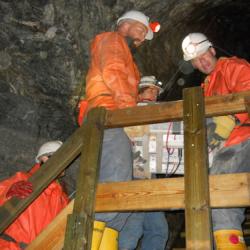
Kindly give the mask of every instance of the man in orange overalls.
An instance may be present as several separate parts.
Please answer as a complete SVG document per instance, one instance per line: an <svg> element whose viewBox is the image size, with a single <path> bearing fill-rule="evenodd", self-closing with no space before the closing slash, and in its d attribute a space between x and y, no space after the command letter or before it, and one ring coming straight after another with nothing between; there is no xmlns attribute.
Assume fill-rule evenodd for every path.
<svg viewBox="0 0 250 250"><path fill-rule="evenodd" d="M139 11L132 10L123 14L117 21L117 29L113 32L105 32L97 35L91 43L91 60L86 79L86 100L88 103L88 110L97 107L103 107L109 110L121 109L136 106L137 102L138 89L138 85L140 78L140 73L134 61L130 48L140 46L145 40L151 40L153 37L153 32L150 26L148 17ZM99 178L99 182L122 181L131 180L132 176L132 151L130 141L122 128L106 129L104 134ZM120 231L130 213L96 213L95 219L106 222L107 226Z"/></svg>
<svg viewBox="0 0 250 250"><path fill-rule="evenodd" d="M17 250L24 249L30 242L36 238L39 234L69 202L68 197L57 180L55 180L30 204L0 236L0 250ZM33 190L32 185L28 180L49 158L63 143L60 141L49 141L41 146L36 157L36 163L29 172L18 172L13 176L5 180L0 183L0 205L4 204L9 199L13 197L24 198L28 196Z"/></svg>
<svg viewBox="0 0 250 250"><path fill-rule="evenodd" d="M250 65L247 61L236 57L226 58L216 58L216 52L211 43L205 35L201 33L191 33L182 41L182 48L184 55L184 60L191 61L193 67L207 75L205 81L202 85L204 89L204 96L223 95L250 90ZM207 127L208 146L212 149L221 148L215 153L210 171L210 174L235 173L242 172L250 172L250 159L249 155L250 149L250 120L247 113L224 116L214 117L208 120ZM243 208L231 208L227 209L212 209L212 216L214 236L217 249L222 250L238 250L247 249L243 237L241 225L245 217Z"/></svg>

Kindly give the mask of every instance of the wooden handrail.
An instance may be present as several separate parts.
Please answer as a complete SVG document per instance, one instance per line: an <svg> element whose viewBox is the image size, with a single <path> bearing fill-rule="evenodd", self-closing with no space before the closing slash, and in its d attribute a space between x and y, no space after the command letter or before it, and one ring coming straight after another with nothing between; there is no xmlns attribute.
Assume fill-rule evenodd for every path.
<svg viewBox="0 0 250 250"><path fill-rule="evenodd" d="M138 125L147 124L159 123L163 122L181 120L183 119L183 100L178 100L180 101L162 102L156 105L140 106L132 108L120 109L112 111L107 111L107 116L105 125L107 128L116 127L121 127ZM242 113L247 112L247 97L250 97L250 91L245 91L247 92L243 92L220 96L205 97L205 116L208 117L231 114Z"/></svg>

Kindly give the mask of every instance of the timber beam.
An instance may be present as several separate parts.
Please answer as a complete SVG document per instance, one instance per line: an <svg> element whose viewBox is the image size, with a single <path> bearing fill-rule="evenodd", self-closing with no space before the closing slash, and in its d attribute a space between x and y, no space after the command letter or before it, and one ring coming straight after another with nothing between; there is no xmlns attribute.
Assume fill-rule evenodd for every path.
<svg viewBox="0 0 250 250"><path fill-rule="evenodd" d="M164 102L154 105L140 106L131 108L121 109L111 111L107 111L107 115L105 125L107 128L116 127L120 127L140 125L157 123L182 120L183 118L183 100L178 101ZM231 114L242 113L248 112L247 109L247 100L250 96L250 91L236 93L228 95L204 97L205 111L205 116L208 117Z"/></svg>

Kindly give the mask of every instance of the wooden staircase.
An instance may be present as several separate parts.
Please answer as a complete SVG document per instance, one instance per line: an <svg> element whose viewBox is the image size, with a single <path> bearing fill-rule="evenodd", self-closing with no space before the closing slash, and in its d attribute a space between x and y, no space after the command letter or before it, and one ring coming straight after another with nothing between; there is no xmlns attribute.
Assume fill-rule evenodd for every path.
<svg viewBox="0 0 250 250"><path fill-rule="evenodd" d="M212 249L210 207L244 207L250 205L249 174L245 173L228 175L209 176L209 187L207 172L207 155L205 131L205 117L250 112L250 91L224 96L218 96L203 98L201 88L191 88L184 91L184 101L169 102L156 105L131 108L121 110L109 111L99 108L90 112L85 123L73 134L43 167L36 172L30 179L34 187L34 193L26 199L20 200L13 198L0 208L0 226L1 232L41 193L43 189L81 153L80 172L77 187L76 200L71 202L39 236L26 249L62 249L63 244L65 249L91 249L91 242L94 211L99 212L139 210L144 211L151 210L185 209L186 227L186 249ZM174 121L183 119L185 126L184 132L185 140L185 178L160 179L131 182L109 183L97 184L97 180L103 132L107 128L120 127ZM203 226L197 227L191 226L198 222ZM66 215L70 216L66 226ZM191 181L195 178L196 182Z"/></svg>

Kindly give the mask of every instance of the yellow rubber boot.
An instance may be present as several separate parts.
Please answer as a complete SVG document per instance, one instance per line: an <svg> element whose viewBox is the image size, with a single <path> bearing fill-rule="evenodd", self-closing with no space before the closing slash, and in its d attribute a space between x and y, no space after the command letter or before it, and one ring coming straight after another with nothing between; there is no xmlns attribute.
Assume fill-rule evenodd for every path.
<svg viewBox="0 0 250 250"><path fill-rule="evenodd" d="M94 227L93 231L92 240L91 250L99 250L99 249L101 242L103 234L105 227L105 222L98 221L94 221Z"/></svg>
<svg viewBox="0 0 250 250"><path fill-rule="evenodd" d="M238 230L219 230L214 232L214 236L217 250L246 250L247 248L245 244L242 231Z"/></svg>
<svg viewBox="0 0 250 250"><path fill-rule="evenodd" d="M118 250L118 231L114 230L114 229L106 227L104 230L103 236L101 242L99 249L100 250Z"/></svg>

